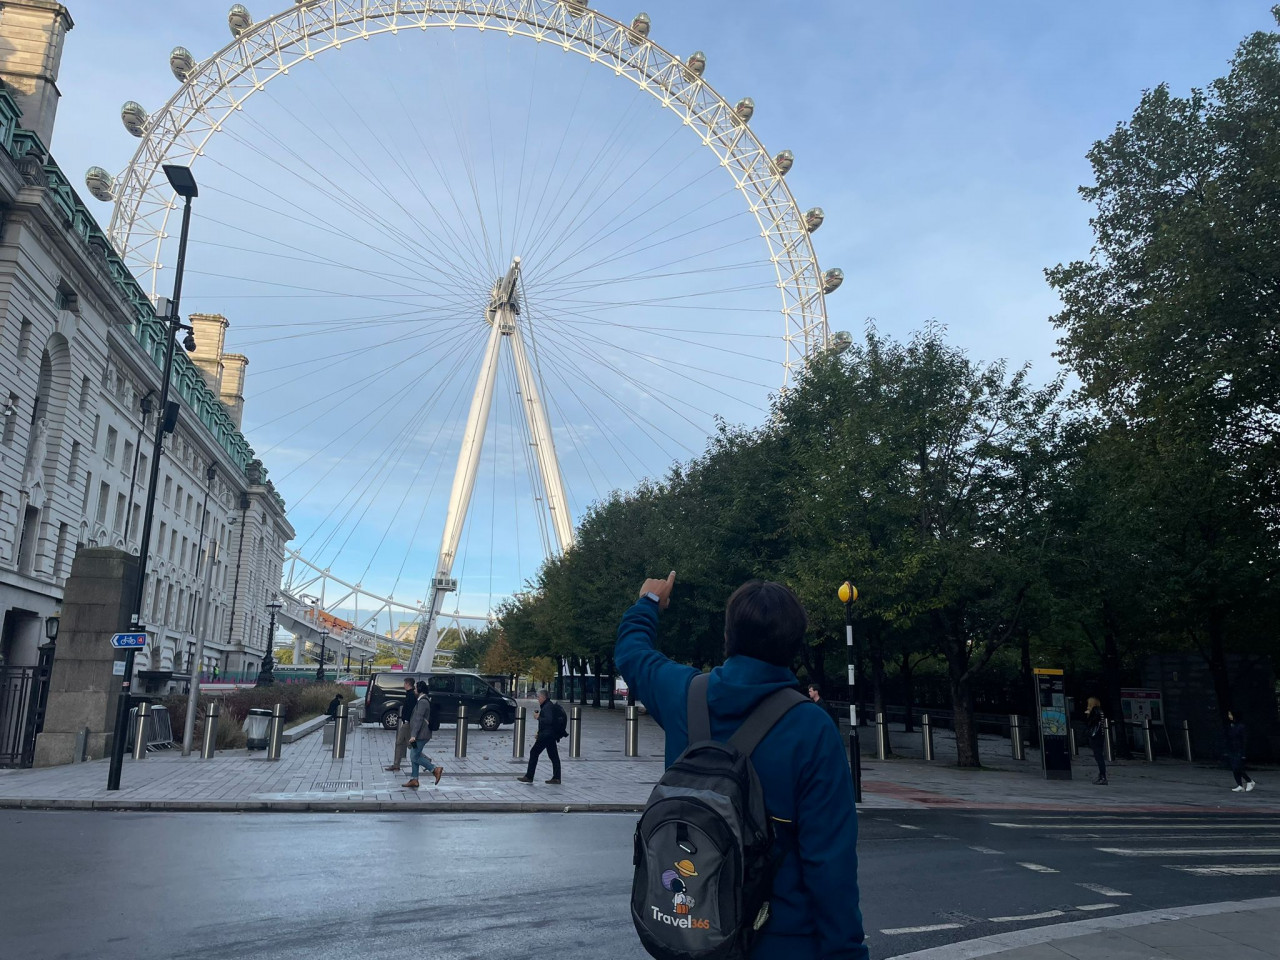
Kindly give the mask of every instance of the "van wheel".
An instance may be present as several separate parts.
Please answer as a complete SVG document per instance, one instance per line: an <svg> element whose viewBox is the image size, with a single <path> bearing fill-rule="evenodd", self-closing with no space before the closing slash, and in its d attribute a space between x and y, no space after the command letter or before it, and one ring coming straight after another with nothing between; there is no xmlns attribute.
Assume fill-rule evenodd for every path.
<svg viewBox="0 0 1280 960"><path fill-rule="evenodd" d="M501 717L497 712L491 710L483 712L480 723L482 729L489 732L497 731L500 727L501 723Z"/></svg>
<svg viewBox="0 0 1280 960"><path fill-rule="evenodd" d="M399 724L399 710L392 708L385 711L381 718L381 723L384 728L389 730L393 730L397 728Z"/></svg>

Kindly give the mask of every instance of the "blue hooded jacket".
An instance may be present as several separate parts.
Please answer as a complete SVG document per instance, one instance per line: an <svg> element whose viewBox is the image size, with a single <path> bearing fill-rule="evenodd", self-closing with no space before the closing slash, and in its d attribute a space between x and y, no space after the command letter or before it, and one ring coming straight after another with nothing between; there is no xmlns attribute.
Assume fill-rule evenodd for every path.
<svg viewBox="0 0 1280 960"><path fill-rule="evenodd" d="M856 848L857 828L851 776L839 735L825 711L816 705L800 705L788 712L758 746L751 759L760 777L767 811L779 824L779 835L788 851L775 880L770 919L752 954L752 960L868 960L859 901ZM688 745L687 696L696 669L670 660L654 648L659 614L657 603L643 598L626 612L619 627L614 660L629 689L666 733L666 763L669 767ZM791 670L746 656L733 656L711 672L707 696L713 739L727 741L758 703L775 690L798 684Z"/></svg>

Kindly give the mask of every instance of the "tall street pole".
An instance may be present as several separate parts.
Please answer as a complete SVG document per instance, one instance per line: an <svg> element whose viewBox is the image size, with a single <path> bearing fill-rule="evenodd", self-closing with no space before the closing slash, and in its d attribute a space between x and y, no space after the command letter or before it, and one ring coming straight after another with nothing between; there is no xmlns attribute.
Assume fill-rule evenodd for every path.
<svg viewBox="0 0 1280 960"><path fill-rule="evenodd" d="M853 625L853 605L858 596L857 588L847 580L838 590L838 595L845 607L846 645L847 651L847 685L849 704L850 731L849 736L849 756L853 782L855 804L862 802L862 781L857 709L856 673L857 653L854 642Z"/></svg>
<svg viewBox="0 0 1280 960"><path fill-rule="evenodd" d="M189 168L166 165L164 171L175 191L184 198L184 205L173 293L164 322L166 340L161 389L156 420L148 489L145 501L134 607L130 622L135 630L141 625L141 620L159 474L171 382L172 365L177 331L183 328L179 311L192 202L199 193ZM131 648L126 651L123 676L118 697L107 788L111 791L119 790L131 700L131 686L136 652Z"/></svg>
<svg viewBox="0 0 1280 960"><path fill-rule="evenodd" d="M194 727L198 704L203 662L204 642L209 630L211 611L211 588L214 566L218 553L218 543L216 537L210 537L205 564L202 620L197 633L196 645L192 657L194 665L191 682L189 686L188 699L184 728L182 756L189 756L193 748Z"/></svg>
<svg viewBox="0 0 1280 960"><path fill-rule="evenodd" d="M259 687L271 685L275 682L273 674L275 663L273 653L277 614L283 605L278 597L273 596L273 600L266 605L270 615L270 622L265 653L260 665L260 670L255 685Z"/></svg>

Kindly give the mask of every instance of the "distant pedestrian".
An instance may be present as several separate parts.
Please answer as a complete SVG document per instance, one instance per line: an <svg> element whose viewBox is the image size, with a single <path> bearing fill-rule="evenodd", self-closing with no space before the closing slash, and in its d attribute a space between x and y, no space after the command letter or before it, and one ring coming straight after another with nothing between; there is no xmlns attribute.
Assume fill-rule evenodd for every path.
<svg viewBox="0 0 1280 960"><path fill-rule="evenodd" d="M215 664L212 669L212 682L217 682L219 678L219 667Z"/></svg>
<svg viewBox="0 0 1280 960"><path fill-rule="evenodd" d="M1102 709L1100 700L1096 697L1090 697L1087 701L1086 725L1089 742L1098 768L1098 776L1092 783L1099 785L1108 785L1105 744L1107 733L1107 727L1105 715Z"/></svg>
<svg viewBox="0 0 1280 960"><path fill-rule="evenodd" d="M1247 731L1245 725L1236 719L1232 711L1227 712L1227 755L1236 785L1232 792L1251 792L1255 787L1255 783L1245 769Z"/></svg>
<svg viewBox="0 0 1280 960"><path fill-rule="evenodd" d="M432 739L431 718L432 703L428 695L428 687L426 681L418 681L416 688L418 697L408 724L408 734L409 754L412 764L411 777L403 786L407 788L419 789L419 772L423 767L433 773L435 783L438 785L445 769L436 763L424 753L425 744Z"/></svg>
<svg viewBox="0 0 1280 960"><path fill-rule="evenodd" d="M400 708L394 754L393 764L384 769L388 771L397 772L401 771L401 764L408 749L409 733L409 725L417 699L414 687L414 680L407 676L404 680L404 698Z"/></svg>
<svg viewBox="0 0 1280 960"><path fill-rule="evenodd" d="M820 685L811 682L808 687L808 695L810 700L822 708L828 714L839 731L839 718L836 712L822 696Z"/></svg>
<svg viewBox="0 0 1280 960"><path fill-rule="evenodd" d="M537 693L539 708L534 715L538 721L537 733L534 744L531 750L526 773L516 780L523 783L533 783L539 757L544 750L550 758L553 766L553 776L546 783L556 785L561 784L561 764L556 742L565 735L567 726L567 716L562 706L552 701L547 690L543 689Z"/></svg>

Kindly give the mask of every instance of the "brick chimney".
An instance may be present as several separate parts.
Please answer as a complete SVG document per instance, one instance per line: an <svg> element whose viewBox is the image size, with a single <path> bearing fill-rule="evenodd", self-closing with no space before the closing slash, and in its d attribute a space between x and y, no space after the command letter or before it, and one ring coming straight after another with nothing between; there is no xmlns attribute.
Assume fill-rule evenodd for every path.
<svg viewBox="0 0 1280 960"><path fill-rule="evenodd" d="M50 147L60 92L56 84L65 35L74 25L66 6L52 0L0 0L0 77L10 88L23 114L21 125L37 134L46 147Z"/></svg>
<svg viewBox="0 0 1280 960"><path fill-rule="evenodd" d="M214 394L220 394L224 373L223 356L226 332L229 322L224 316L216 314L201 314L193 313L188 316L198 348L187 355L198 369Z"/></svg>
<svg viewBox="0 0 1280 960"><path fill-rule="evenodd" d="M241 427L244 402L245 369L248 363L248 358L241 354L224 354L222 358L223 370L220 397L237 429Z"/></svg>

